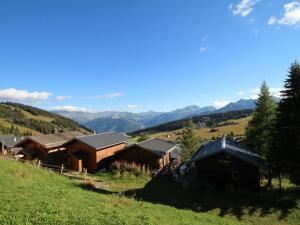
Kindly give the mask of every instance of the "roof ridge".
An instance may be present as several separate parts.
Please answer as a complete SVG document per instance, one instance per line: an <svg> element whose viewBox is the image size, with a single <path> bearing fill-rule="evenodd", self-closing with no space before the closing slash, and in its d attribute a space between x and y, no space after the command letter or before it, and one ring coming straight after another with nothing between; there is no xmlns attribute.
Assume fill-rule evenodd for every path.
<svg viewBox="0 0 300 225"><path fill-rule="evenodd" d="M74 137L77 138L84 137L88 137L100 135L112 133L116 133L117 135L117 132L111 131L107 132L103 132L96 134L83 135L85 134L81 135L83 136Z"/></svg>

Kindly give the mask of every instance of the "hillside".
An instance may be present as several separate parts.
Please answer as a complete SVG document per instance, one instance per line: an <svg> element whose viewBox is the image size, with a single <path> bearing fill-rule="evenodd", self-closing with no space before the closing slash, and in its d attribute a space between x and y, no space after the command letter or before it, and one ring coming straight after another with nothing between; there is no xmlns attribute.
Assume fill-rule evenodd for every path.
<svg viewBox="0 0 300 225"><path fill-rule="evenodd" d="M7 103L0 103L0 133L6 134L9 133L13 133L17 135L35 135L41 133L48 134L57 132L74 131L80 131L84 133L90 133L90 130L74 121L68 118L40 109L34 107L16 103L5 102Z"/></svg>
<svg viewBox="0 0 300 225"><path fill-rule="evenodd" d="M248 110L235 111L223 113L217 113L199 116L193 117L191 118L195 124L199 125L199 126L203 124L207 127L212 127L223 121L239 119L248 117L249 116L253 113L253 110L252 110L246 109ZM171 122L152 127L144 129L130 133L130 135L138 135L142 133L149 133L151 134L161 132L170 132L182 129L189 119L183 119L181 120L173 121Z"/></svg>
<svg viewBox="0 0 300 225"><path fill-rule="evenodd" d="M119 118L99 118L94 120L93 120L84 124L84 125L90 129L95 131L98 133L110 131L120 132L125 133L134 131L139 130L144 128L142 125L136 122L130 120Z"/></svg>
<svg viewBox="0 0 300 225"><path fill-rule="evenodd" d="M244 118L231 120L224 121L220 123L220 126L215 127L216 131L212 132L210 127L197 128L197 132L200 137L205 140L210 140L217 137L221 137L224 135L229 135L232 133L237 137L244 136L246 127L247 127L248 123L251 118L251 116L249 116ZM156 138L160 138L171 141L175 141L181 138L182 130L183 129L178 129L178 130L166 132L161 132L153 133L152 132L151 137Z"/></svg>
<svg viewBox="0 0 300 225"><path fill-rule="evenodd" d="M55 224L100 225L132 225L136 224L145 225L167 225L172 224L176 225L233 224L260 224L271 225L297 224L300 218L299 205L299 192L285 181L284 186L285 190L281 201L276 192L263 190L261 194L242 192L229 192L199 191L200 186L194 185L188 188L183 188L165 179L151 181L146 177L136 177L132 175L123 175L119 176L108 173L104 174L90 175L100 183L100 188L96 189L87 188L78 178L73 180L42 169L37 168L25 163L4 160L0 158L0 208L0 224L27 225Z"/></svg>

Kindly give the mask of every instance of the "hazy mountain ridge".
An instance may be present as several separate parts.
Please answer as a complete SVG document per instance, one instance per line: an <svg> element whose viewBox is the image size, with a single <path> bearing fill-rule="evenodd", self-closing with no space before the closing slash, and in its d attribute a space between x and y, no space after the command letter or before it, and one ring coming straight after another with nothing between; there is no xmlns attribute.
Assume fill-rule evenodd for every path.
<svg viewBox="0 0 300 225"><path fill-rule="evenodd" d="M56 113L72 119L93 130L100 132L110 131L125 132L125 133L135 131L132 129L141 129L151 127L170 122L174 121L193 117L197 116L213 114L218 113L224 113L232 111L236 111L250 109L254 109L256 106L256 100L252 99L241 99L236 102L231 103L217 110L214 106L201 107L194 105L189 106L172 111L168 112L156 112L152 111L139 113L127 112L108 111L102 112L93 113L87 112L74 112L56 111ZM280 98L273 97L275 102L279 102Z"/></svg>

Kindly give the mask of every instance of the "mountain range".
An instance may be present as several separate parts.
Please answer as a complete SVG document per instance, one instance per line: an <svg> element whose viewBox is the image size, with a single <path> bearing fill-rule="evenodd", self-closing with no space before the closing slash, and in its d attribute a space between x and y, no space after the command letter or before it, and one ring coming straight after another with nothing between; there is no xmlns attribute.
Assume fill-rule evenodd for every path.
<svg viewBox="0 0 300 225"><path fill-rule="evenodd" d="M256 104L256 100L252 99L242 99L236 102L230 103L223 107L218 109L212 106L201 107L194 105L188 106L183 108L168 112L155 112L153 111L137 113L129 112L107 111L94 113L88 112L79 112L57 111L53 111L56 113L65 117L72 119L94 131L99 132L104 132L111 131L122 132L127 133L142 129L177 120L189 118L195 116L199 116L208 114L221 113L249 109L254 109ZM277 102L281 99L273 97L275 102Z"/></svg>

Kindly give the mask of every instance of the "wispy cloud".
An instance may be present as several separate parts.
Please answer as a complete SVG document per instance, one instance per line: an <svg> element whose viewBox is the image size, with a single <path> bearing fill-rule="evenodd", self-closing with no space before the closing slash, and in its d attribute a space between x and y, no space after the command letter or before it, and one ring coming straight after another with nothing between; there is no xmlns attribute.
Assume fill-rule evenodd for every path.
<svg viewBox="0 0 300 225"><path fill-rule="evenodd" d="M111 99L123 96L125 94L121 92L115 92L117 93L112 93L103 95L93 96L92 99Z"/></svg>
<svg viewBox="0 0 300 225"><path fill-rule="evenodd" d="M127 105L125 110L130 111L136 110L136 109L140 108L140 105L134 104L129 104Z"/></svg>
<svg viewBox="0 0 300 225"><path fill-rule="evenodd" d="M62 101L70 99L72 99L72 96L58 96L54 99L57 101Z"/></svg>
<svg viewBox="0 0 300 225"><path fill-rule="evenodd" d="M254 5L257 3L257 0L242 0L237 4L231 4L229 5L229 9L234 15L238 15L244 17L248 16L253 10Z"/></svg>
<svg viewBox="0 0 300 225"><path fill-rule="evenodd" d="M200 49L199 49L201 53L207 52L209 48L207 47L200 47Z"/></svg>
<svg viewBox="0 0 300 225"><path fill-rule="evenodd" d="M243 92L239 92L238 91L237 95L242 96L245 96L246 99L257 99L259 96L260 88L255 88L253 89L252 89L246 92L242 91ZM281 98L281 94L282 88L269 88L270 94L275 97ZM242 95L241 93L242 93L244 94Z"/></svg>
<svg viewBox="0 0 300 225"><path fill-rule="evenodd" d="M10 88L8 89L4 89L0 90L0 100L3 101L9 101L25 103L34 103L43 101L47 101L52 94L52 93L44 91L41 92L37 91L31 92L27 90L19 90L14 88Z"/></svg>
<svg viewBox="0 0 300 225"><path fill-rule="evenodd" d="M269 18L267 23L269 24L267 25L274 25L277 21L276 17L273 16Z"/></svg>
<svg viewBox="0 0 300 225"><path fill-rule="evenodd" d="M78 107L70 105L66 105L64 106L58 106L50 107L50 110L59 111L74 112L89 112L92 111L87 108L83 107Z"/></svg>
<svg viewBox="0 0 300 225"><path fill-rule="evenodd" d="M214 102L214 107L216 107L218 109L223 107L229 104L231 102L227 100L217 100L215 101Z"/></svg>
<svg viewBox="0 0 300 225"><path fill-rule="evenodd" d="M202 37L201 42L203 43L207 41L208 39L208 35L206 35Z"/></svg>
<svg viewBox="0 0 300 225"><path fill-rule="evenodd" d="M296 1L294 1L283 5L284 9L284 13L282 17L277 19L275 16L270 17L268 21L268 23L269 25L280 24L289 26L300 25L300 2Z"/></svg>

